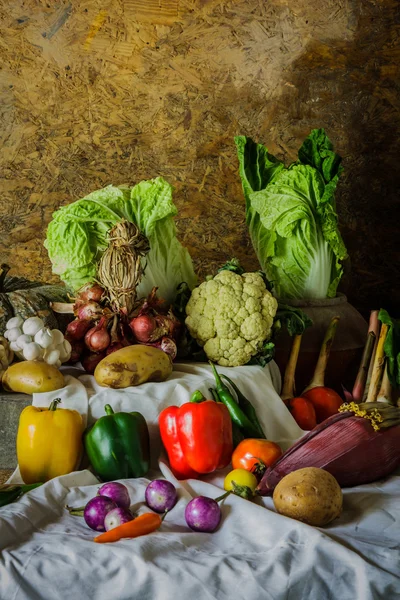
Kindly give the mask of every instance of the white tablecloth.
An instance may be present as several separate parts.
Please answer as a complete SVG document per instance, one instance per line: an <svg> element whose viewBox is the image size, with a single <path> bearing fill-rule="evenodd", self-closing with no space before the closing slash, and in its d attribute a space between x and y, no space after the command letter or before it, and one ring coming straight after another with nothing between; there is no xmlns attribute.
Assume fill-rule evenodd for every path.
<svg viewBox="0 0 400 600"><path fill-rule="evenodd" d="M140 410L148 421L151 434L153 467L147 478L123 481L129 488L133 510L144 511L144 491L150 479L163 475L175 483L179 492L179 501L167 517L159 531L144 537L101 546L93 542L94 534L79 517L70 516L64 505L81 506L96 494L99 484L93 474L86 470L55 479L26 495L17 502L0 509L0 600L79 600L89 598L97 600L167 600L172 599L265 600L347 600L394 599L400 597L400 476L396 475L375 484L344 490L344 511L340 518L322 530L275 514L271 498L260 498L252 502L230 495L222 504L223 521L214 534L195 533L185 525L184 510L189 498L201 494L216 498L221 492L224 473L213 474L198 480L176 482L162 457L157 461L160 446L156 424L158 412L166 405L184 403L197 387L205 392L213 381L207 365L177 364L169 380L163 384L148 384L127 390L115 391L97 387L91 376L69 377L67 387L56 394L62 397L62 406L75 407L84 414L89 424L103 414L104 404L109 403L117 410ZM243 367L220 371L229 374L254 403L268 437L286 446L303 434L282 404L273 386L270 368ZM46 395L35 395L33 403L47 405L50 397Z"/></svg>

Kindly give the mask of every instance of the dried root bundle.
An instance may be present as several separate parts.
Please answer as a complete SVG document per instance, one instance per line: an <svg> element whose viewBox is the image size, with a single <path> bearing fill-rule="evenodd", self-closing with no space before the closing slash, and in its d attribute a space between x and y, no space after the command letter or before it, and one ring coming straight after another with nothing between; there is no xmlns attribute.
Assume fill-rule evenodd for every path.
<svg viewBox="0 0 400 600"><path fill-rule="evenodd" d="M136 288L143 274L142 259L150 249L149 242L134 223L123 220L115 225L109 232L109 245L103 254L98 267L98 278L114 310L129 315L135 305L136 297Z"/></svg>

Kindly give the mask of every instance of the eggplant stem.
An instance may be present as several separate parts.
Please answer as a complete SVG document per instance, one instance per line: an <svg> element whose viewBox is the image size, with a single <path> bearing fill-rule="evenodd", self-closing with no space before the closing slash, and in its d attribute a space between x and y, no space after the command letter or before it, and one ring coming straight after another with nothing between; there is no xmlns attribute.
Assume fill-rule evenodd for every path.
<svg viewBox="0 0 400 600"><path fill-rule="evenodd" d="M364 349L360 365L355 382L353 387L352 394L353 401L357 403L361 402L363 398L368 373L372 355L374 349L376 338L374 331L369 331L366 343Z"/></svg>
<svg viewBox="0 0 400 600"><path fill-rule="evenodd" d="M324 337L317 362L312 379L310 383L303 392L304 393L316 387L323 387L325 384L325 374L333 341L336 333L336 329L341 317L337 316L332 318Z"/></svg>
<svg viewBox="0 0 400 600"><path fill-rule="evenodd" d="M376 401L378 393L378 387L380 383L382 376L384 368L385 362L384 345L388 331L388 326L383 323L381 327L380 333L377 346L376 351L373 367L370 384L367 397L366 402L371 402Z"/></svg>
<svg viewBox="0 0 400 600"><path fill-rule="evenodd" d="M302 333L294 336L292 344L288 362L285 370L284 377L283 385L281 394L281 398L284 402L291 399L295 397L295 374L302 337Z"/></svg>

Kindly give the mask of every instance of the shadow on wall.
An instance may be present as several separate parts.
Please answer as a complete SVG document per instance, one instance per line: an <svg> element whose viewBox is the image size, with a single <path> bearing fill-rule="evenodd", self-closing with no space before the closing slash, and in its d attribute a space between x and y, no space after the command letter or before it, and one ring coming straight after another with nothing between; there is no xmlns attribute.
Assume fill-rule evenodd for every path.
<svg viewBox="0 0 400 600"><path fill-rule="evenodd" d="M294 62L286 75L287 80L279 107L279 114L274 113L274 119L298 138L297 147L312 128L324 127L343 160L344 171L337 193L337 204L341 231L351 257L345 266L345 274L340 289L347 294L350 301L367 317L371 308L385 307L393 316L400 317L400 228L398 215L400 202L400 170L399 166L400 146L400 98L398 87L400 67L396 58L400 45L396 32L400 21L399 3L385 0L378 5L371 2L359 2L351 41L334 40L326 44L312 39L301 57Z"/></svg>

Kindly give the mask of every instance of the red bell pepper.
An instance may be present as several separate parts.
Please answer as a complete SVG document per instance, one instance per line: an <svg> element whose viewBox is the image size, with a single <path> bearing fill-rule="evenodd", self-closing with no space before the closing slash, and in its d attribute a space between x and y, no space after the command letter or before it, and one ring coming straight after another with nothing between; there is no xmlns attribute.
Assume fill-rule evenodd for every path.
<svg viewBox="0 0 400 600"><path fill-rule="evenodd" d="M168 455L170 466L175 475L178 479L195 478L201 474L210 473L229 464L233 452L232 433L232 426L229 413L224 404L208 400L199 403L187 402L180 407L174 406L166 408L160 413L159 420L161 438Z"/></svg>

